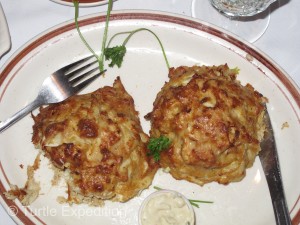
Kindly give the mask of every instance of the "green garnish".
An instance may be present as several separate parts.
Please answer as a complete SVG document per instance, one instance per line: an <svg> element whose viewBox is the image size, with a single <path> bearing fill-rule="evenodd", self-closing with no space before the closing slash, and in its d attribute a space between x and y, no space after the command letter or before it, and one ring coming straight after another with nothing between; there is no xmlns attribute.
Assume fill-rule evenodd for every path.
<svg viewBox="0 0 300 225"><path fill-rule="evenodd" d="M106 19L105 27L103 36L102 43L101 52L99 56L96 53L92 48L87 42L81 32L79 26L78 22L79 10L79 4L78 0L73 0L73 4L75 8L75 23L77 31L82 41L91 53L94 55L98 62L100 71L103 71L104 69L104 54L107 38L109 21L110 19L110 15L112 8L113 0L109 0L108 5Z"/></svg>
<svg viewBox="0 0 300 225"><path fill-rule="evenodd" d="M154 156L153 157L154 159L157 163L160 159L160 156L161 152L167 149L168 149L171 144L171 140L168 138L164 136L161 136L157 138L150 138L149 142L147 146L148 150L149 150L148 155Z"/></svg>
<svg viewBox="0 0 300 225"><path fill-rule="evenodd" d="M235 74L239 74L240 70L238 67L234 67L236 68L231 69Z"/></svg>
<svg viewBox="0 0 300 225"><path fill-rule="evenodd" d="M164 189L157 186L152 187L157 190L162 190Z"/></svg>
<svg viewBox="0 0 300 225"><path fill-rule="evenodd" d="M211 204L214 202L210 201L196 200L188 199L191 204L192 205L198 208L199 208L199 205L196 203L204 203Z"/></svg>
<svg viewBox="0 0 300 225"><path fill-rule="evenodd" d="M210 204L214 203L212 201L208 201L198 200L188 199L188 200L192 206L199 208L199 205L196 203L203 203ZM156 186L152 187L157 190L162 190L164 189Z"/></svg>
<svg viewBox="0 0 300 225"><path fill-rule="evenodd" d="M161 48L167 68L169 69L170 67L164 48L162 43L158 36L152 31L150 29L144 28L140 28L135 30L130 31L120 32L112 36L108 43L106 50L107 51L112 52L111 48L112 50L113 48L114 55L116 55L119 57L111 58L106 57L106 53L105 55L106 59L107 60L111 59L110 67L113 67L113 65L117 65L120 68L122 62L126 52L126 47L125 47L128 42L133 35L141 31L145 31L149 32L155 37L159 44ZM113 39L117 36L122 35L126 35L124 34L128 34L128 35L123 42L121 46L117 46L112 48L109 47ZM119 61L121 63L118 65ZM107 55L110 56L110 53ZM118 52L119 50L119 54Z"/></svg>
<svg viewBox="0 0 300 225"><path fill-rule="evenodd" d="M110 60L109 67L117 66L119 68L121 67L124 57L126 53L126 45L130 38L136 33L142 31L147 31L154 35L158 42L161 48L168 70L170 67L164 48L158 36L152 31L146 28L140 28L135 30L117 33L118 34L113 35L106 47L108 31L108 27L110 18L110 14L112 9L113 0L109 0L108 5L105 27L103 37L101 51L100 55L97 55L96 53L88 43L85 39L80 30L78 21L79 11L79 4L78 0L72 0L75 8L75 23L77 31L82 41L91 53L94 55L98 62L100 71L104 71L104 60ZM121 35L127 34L129 35L125 39L121 45L113 47L109 47L111 42L116 36Z"/></svg>
<svg viewBox="0 0 300 225"><path fill-rule="evenodd" d="M106 61L107 60L111 60L111 64L110 62L109 67L114 67L112 66L117 65L119 69L120 68L123 61L123 59L125 55L126 51L126 47L122 45L121 46L117 46L110 48L106 48L104 53Z"/></svg>

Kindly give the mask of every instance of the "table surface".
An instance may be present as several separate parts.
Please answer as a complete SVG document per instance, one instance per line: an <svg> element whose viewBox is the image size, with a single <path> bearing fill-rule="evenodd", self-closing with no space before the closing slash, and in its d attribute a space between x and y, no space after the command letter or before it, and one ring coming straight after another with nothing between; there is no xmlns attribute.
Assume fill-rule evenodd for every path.
<svg viewBox="0 0 300 225"><path fill-rule="evenodd" d="M282 67L299 86L300 84L300 65L299 61L300 57L300 13L299 15L300 4L300 0L279 0L271 7L271 18L269 26L262 37L252 44L261 50L273 59L278 65ZM45 30L63 22L74 18L74 8L58 4L48 0L0 0L6 16L10 32L12 44L11 50L4 56L0 59L0 67L5 63L14 52L31 39ZM114 3L113 10L132 9L141 9L165 11L188 16L192 15L191 10L192 0L119 0ZM80 8L80 15L84 15L106 11L107 5L85 8ZM14 222L0 205L0 225L14 225ZM206 0L198 0L201 1L208 1Z"/></svg>

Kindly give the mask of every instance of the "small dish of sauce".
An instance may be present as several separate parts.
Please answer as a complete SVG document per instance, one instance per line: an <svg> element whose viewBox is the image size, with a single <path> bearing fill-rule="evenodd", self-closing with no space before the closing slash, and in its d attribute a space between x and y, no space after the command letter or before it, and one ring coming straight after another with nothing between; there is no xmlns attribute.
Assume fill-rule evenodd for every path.
<svg viewBox="0 0 300 225"><path fill-rule="evenodd" d="M139 225L170 225L174 224L179 225L195 225L195 217L194 212L192 206L188 200L183 195L178 192L170 190L159 190L149 195L143 202L140 208L139 213Z"/></svg>

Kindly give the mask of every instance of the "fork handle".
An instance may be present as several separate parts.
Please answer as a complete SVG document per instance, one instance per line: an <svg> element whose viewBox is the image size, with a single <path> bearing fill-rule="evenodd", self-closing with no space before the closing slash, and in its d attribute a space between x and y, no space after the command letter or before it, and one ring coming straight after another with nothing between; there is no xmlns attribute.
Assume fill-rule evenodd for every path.
<svg viewBox="0 0 300 225"><path fill-rule="evenodd" d="M1 133L15 123L24 117L28 114L33 110L40 106L41 104L40 100L36 99L35 100L16 113L12 116L4 121L3 120L0 124L0 133Z"/></svg>

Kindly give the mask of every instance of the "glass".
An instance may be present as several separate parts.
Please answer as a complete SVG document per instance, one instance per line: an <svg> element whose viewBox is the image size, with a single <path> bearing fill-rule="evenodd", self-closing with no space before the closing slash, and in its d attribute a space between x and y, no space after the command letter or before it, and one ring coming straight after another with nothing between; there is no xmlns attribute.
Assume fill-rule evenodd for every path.
<svg viewBox="0 0 300 225"><path fill-rule="evenodd" d="M268 7L277 0L192 0L192 16L208 22L218 26L227 30L233 33L250 42L254 42L261 37L266 30L269 24L270 18L270 11Z"/></svg>

